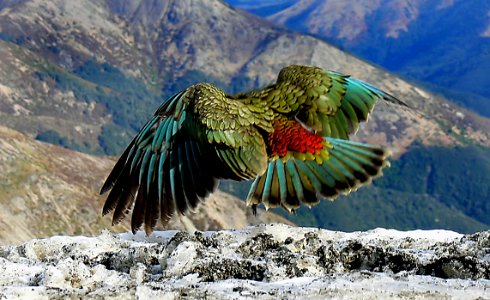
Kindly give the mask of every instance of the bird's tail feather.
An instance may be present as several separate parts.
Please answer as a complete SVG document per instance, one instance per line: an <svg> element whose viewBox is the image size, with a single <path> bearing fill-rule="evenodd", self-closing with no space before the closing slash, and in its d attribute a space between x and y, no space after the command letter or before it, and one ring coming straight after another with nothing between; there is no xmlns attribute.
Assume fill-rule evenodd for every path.
<svg viewBox="0 0 490 300"><path fill-rule="evenodd" d="M309 206L319 203L318 195L331 200L340 194L347 194L360 186L368 183L374 178L381 175L381 169L389 164L387 160L388 151L379 147L347 140L331 138L326 138L328 142L332 144L333 148L328 150L329 157L318 157L312 160L298 158L291 154L287 160L281 158L269 162L268 169L262 176L258 176L253 183L246 201L254 210L258 204L263 203L266 208L281 206L291 212L299 207L301 202Z"/></svg>

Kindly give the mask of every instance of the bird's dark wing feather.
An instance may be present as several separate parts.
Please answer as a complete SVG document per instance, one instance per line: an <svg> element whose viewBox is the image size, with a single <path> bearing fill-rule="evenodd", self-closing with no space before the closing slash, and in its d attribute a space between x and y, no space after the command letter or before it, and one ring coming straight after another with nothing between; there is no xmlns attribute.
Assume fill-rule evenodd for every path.
<svg viewBox="0 0 490 300"><path fill-rule="evenodd" d="M121 156L101 189L101 194L110 191L103 209L103 215L113 211L113 223L119 223L134 204L131 222L133 233L145 223L145 232L151 233L159 218L164 226L175 212L182 214L193 208L216 188L218 178L228 178L239 180L253 178L265 170L267 162L267 156L264 142L257 128L268 125L260 118L255 118L253 113L248 108L233 100L228 99L222 91L208 84L201 84L189 88L173 96L163 104L143 127Z"/></svg>

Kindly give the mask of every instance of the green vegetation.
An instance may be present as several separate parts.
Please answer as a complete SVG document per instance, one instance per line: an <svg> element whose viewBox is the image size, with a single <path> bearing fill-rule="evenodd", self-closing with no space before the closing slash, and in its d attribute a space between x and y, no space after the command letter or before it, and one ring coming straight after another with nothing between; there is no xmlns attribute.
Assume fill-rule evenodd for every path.
<svg viewBox="0 0 490 300"><path fill-rule="evenodd" d="M475 146L448 148L442 147L435 147L427 148L419 146L412 149L398 161L394 162L392 167L386 171L386 175L375 183L379 187L391 188L400 191L406 191L418 194L427 194L448 207L456 209L473 218L490 226L490 149Z"/></svg>
<svg viewBox="0 0 490 300"><path fill-rule="evenodd" d="M127 146L131 138L127 133L128 131L124 128L120 126L110 123L103 126L101 134L99 136L99 145L105 153L120 154Z"/></svg>
<svg viewBox="0 0 490 300"><path fill-rule="evenodd" d="M72 149L77 151L89 153L92 152L92 146L87 144L81 145L72 140L65 137L60 136L59 133L53 130L48 130L38 134L35 138L37 140L52 144L59 145L65 148Z"/></svg>
<svg viewBox="0 0 490 300"><path fill-rule="evenodd" d="M112 113L113 123L121 127L137 131L158 106L162 100L159 95L152 94L142 82L134 78L127 77L118 69L106 63L100 64L90 60L83 65L74 70L74 74L96 85L95 94L86 93L80 94L80 98L95 97L97 102L105 105L109 113Z"/></svg>
<svg viewBox="0 0 490 300"><path fill-rule="evenodd" d="M10 35L4 32L0 32L0 40L17 44L17 45L21 45L25 43L26 42L26 38L22 36L18 37Z"/></svg>
<svg viewBox="0 0 490 300"><path fill-rule="evenodd" d="M342 196L334 202L323 201L317 206L311 209L303 207L298 211L296 216L289 216L284 211L275 211L298 224L305 226L321 227L334 230L351 231L372 229L377 227L392 228L400 230L425 229L448 229L464 233L484 230L490 227L466 215L454 208L448 207L437 200L425 194L417 194L387 189L381 189L372 185L348 196Z"/></svg>
<svg viewBox="0 0 490 300"><path fill-rule="evenodd" d="M160 97L150 92L142 82L126 76L119 70L106 63L100 64L93 61L88 61L70 73L50 65L39 70L37 74L41 80L53 79L59 89L72 91L78 100L87 102L92 101L102 104L106 107L107 112L111 114L113 123L104 127L99 138L99 147L105 154L112 155L119 154L135 133L162 101ZM62 144L64 141L48 135L47 141L74 149L71 144Z"/></svg>

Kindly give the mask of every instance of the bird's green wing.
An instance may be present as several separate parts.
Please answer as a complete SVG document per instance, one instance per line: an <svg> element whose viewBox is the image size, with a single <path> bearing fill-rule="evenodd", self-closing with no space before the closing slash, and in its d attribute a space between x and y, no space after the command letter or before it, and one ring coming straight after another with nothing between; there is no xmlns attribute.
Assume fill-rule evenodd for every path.
<svg viewBox="0 0 490 300"><path fill-rule="evenodd" d="M110 191L103 209L103 215L114 210L113 223L118 223L134 203L131 225L134 232L144 223L148 235L156 225L159 218L164 226L171 216L178 212L182 214L194 207L211 192L215 190L218 179L227 178L238 180L250 179L264 172L267 166L267 155L264 142L257 128L265 129L269 126L265 118L268 113L261 111L256 112L237 101L228 99L222 91L209 84L198 84L178 93L166 101L143 127L121 156L101 189L101 194Z"/></svg>
<svg viewBox="0 0 490 300"><path fill-rule="evenodd" d="M323 136L345 139L349 139L349 134L356 133L359 127L359 123L367 121L369 115L373 109L376 102L380 99L406 107L406 104L392 96L362 81L331 71L327 71L328 76L335 78L342 78L343 84L345 91L341 98L341 104L335 113L330 114L317 110L310 109L301 113L298 118L303 121L313 120L314 124L321 124L321 129L317 132Z"/></svg>
<svg viewBox="0 0 490 300"><path fill-rule="evenodd" d="M321 198L334 199L340 194L347 194L362 186L370 183L372 179L381 175L383 168L389 165L387 158L390 152L380 147L337 138L326 137L323 142L326 148L314 153L301 153L289 150L284 157L273 157L269 162L267 170L263 175L258 176L253 183L247 198L247 204L255 210L256 206L262 203L267 208L280 206L291 212L299 208L301 203L311 206L318 204Z"/></svg>
<svg viewBox="0 0 490 300"><path fill-rule="evenodd" d="M360 122L366 121L375 104L378 99L383 99L387 101L405 105L404 103L368 84L337 72L329 71L316 67L293 65L283 68L280 72L276 83L260 91L253 92L248 96L257 98L257 101L267 101L276 112L287 115L294 116L308 127L323 136L347 139L349 134L357 131Z"/></svg>

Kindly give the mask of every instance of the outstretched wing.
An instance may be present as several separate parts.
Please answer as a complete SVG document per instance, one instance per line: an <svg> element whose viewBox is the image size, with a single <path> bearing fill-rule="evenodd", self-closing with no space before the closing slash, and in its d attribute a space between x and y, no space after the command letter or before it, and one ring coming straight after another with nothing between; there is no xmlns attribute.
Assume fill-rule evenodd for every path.
<svg viewBox="0 0 490 300"><path fill-rule="evenodd" d="M189 209L193 208L211 192L215 190L219 178L228 178L237 180L250 179L264 172L267 164L267 156L264 142L257 128L266 128L268 124L264 118L258 118L261 113L252 111L241 103L227 98L223 92L210 84L198 84L178 93L166 101L143 127L124 152L108 177L101 190L101 194L111 190L104 205L103 215L114 210L113 223L119 223L134 204L131 222L133 233L144 223L147 234L151 233L159 218L164 226L175 212L183 214Z"/></svg>
<svg viewBox="0 0 490 300"><path fill-rule="evenodd" d="M345 139L349 139L349 134L356 133L359 127L359 123L367 120L369 115L373 109L376 102L381 99L399 105L406 106L406 104L392 96L362 81L331 71L326 71L327 76L343 82L342 86L345 91L342 95L340 105L335 112L329 113L313 107L308 107L298 115L298 119L313 128L322 126L317 133L323 136ZM332 90L335 89L332 85Z"/></svg>
<svg viewBox="0 0 490 300"><path fill-rule="evenodd" d="M314 153L301 153L294 151L288 151L286 155L281 157L273 157L269 162L267 172L256 178L252 185L247 198L247 204L255 210L257 205L263 203L266 208L281 206L290 212L300 207L301 203L311 206L318 204L321 197L333 200L340 194L347 194L371 182L371 180L381 175L383 168L389 165L387 158L389 152L383 148L370 145L337 138L326 137L323 143L326 148Z"/></svg>
<svg viewBox="0 0 490 300"><path fill-rule="evenodd" d="M293 65L283 68L280 72L276 83L260 91L251 92L250 97L268 101L273 109L279 113L286 115L294 116L305 125L320 135L337 138L348 139L348 135L357 131L360 122L366 121L377 100L380 99L406 106L407 105L392 96L368 84L337 72L324 70L317 67Z"/></svg>

